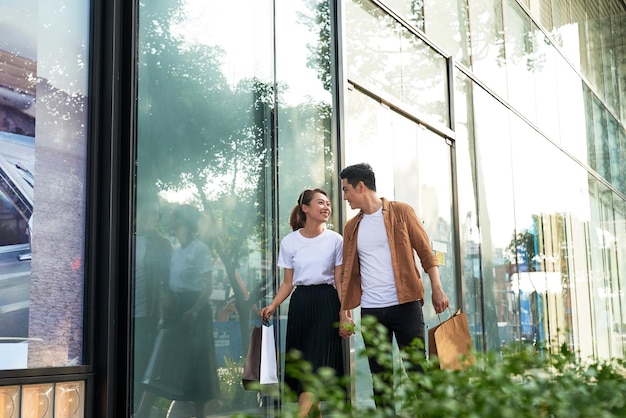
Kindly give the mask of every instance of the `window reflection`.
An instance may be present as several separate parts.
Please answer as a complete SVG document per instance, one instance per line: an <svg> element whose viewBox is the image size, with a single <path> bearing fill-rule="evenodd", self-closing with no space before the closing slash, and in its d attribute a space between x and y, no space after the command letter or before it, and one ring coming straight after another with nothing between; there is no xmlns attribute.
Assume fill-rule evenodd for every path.
<svg viewBox="0 0 626 418"><path fill-rule="evenodd" d="M474 0L469 2L469 8L468 12L471 42L472 70L483 80L487 80L490 88L501 97L507 97L507 76L505 63L502 0Z"/></svg>
<svg viewBox="0 0 626 418"><path fill-rule="evenodd" d="M506 256L506 250L515 232L513 199L510 139L504 133L510 132L509 113L481 89L474 89L474 108L476 160L477 165L476 181L478 189L479 222L481 230L481 258L483 282L482 286L486 340L487 350L499 350L502 341L509 341L512 333L505 326L510 323L515 324L514 318L509 317L515 313L503 308L508 305L510 265Z"/></svg>
<svg viewBox="0 0 626 418"><path fill-rule="evenodd" d="M272 296L278 279L274 274L275 243L288 223L280 221L282 214L293 207L298 193L304 187L333 185L335 145L331 140L332 96L330 89L330 12L326 2L250 0L206 4L200 1L185 2L174 1L141 3L139 15L138 92L135 265L133 293L134 317L134 411L144 417L152 406L172 415L229 415L239 410L256 411L266 407L255 392L243 391L241 375L252 327L258 319L258 307ZM205 307L189 325L197 332L173 338L164 334L180 331L178 326L168 326L168 321L184 321L185 314L196 305L175 285L188 279L194 269L177 260L181 257L188 261L202 259L210 266L210 280L199 280L207 285L207 293L195 291L194 299ZM194 256L182 257L186 245L168 219L180 204L198 212L197 229L193 234ZM180 360L180 368L159 360L161 351ZM152 236L162 250L150 253ZM280 178L276 172L276 154L281 159ZM203 399L191 399L197 390L206 393ZM204 341L193 341L192 335L205 335ZM175 379L196 381L198 385L188 385ZM168 382L167 391L155 387ZM237 16L235 23L223 16ZM171 245L171 256L167 257L167 245Z"/></svg>
<svg viewBox="0 0 626 418"><path fill-rule="evenodd" d="M445 59L422 41L419 37L382 12L378 7L368 1L351 1L346 4L346 24L351 29L347 32L346 47L348 58L348 77L359 83L366 83L368 88L378 88L395 99L406 104L417 114L431 122L439 123L447 127L449 118L447 102L447 75Z"/></svg>

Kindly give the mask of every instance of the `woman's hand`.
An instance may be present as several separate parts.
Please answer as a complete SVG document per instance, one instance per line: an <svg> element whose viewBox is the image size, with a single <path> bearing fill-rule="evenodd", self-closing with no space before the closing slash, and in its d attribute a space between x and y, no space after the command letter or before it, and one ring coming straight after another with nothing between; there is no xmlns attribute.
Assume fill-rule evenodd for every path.
<svg viewBox="0 0 626 418"><path fill-rule="evenodd" d="M259 316L260 316L262 320L267 321L268 321L275 311L276 307L272 304L261 309Z"/></svg>
<svg viewBox="0 0 626 418"><path fill-rule="evenodd" d="M183 319L186 320L190 320L188 319L194 320L196 319L198 315L199 309L194 305L193 307L186 311L183 315Z"/></svg>
<svg viewBox="0 0 626 418"><path fill-rule="evenodd" d="M355 324L349 311L341 311L340 314L340 318L339 335L343 338L348 338L355 334Z"/></svg>

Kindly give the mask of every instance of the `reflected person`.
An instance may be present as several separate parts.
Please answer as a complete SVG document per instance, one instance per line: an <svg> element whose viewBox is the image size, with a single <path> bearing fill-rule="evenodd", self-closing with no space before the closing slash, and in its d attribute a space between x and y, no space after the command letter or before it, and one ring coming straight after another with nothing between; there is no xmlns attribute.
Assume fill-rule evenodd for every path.
<svg viewBox="0 0 626 418"><path fill-rule="evenodd" d="M137 410L144 388L142 382L155 341L161 316L161 306L163 291L168 281L172 248L170 241L156 229L159 219L159 204L156 199L140 199L137 204L135 250L134 258L135 270L133 316L134 320L134 395L134 410Z"/></svg>
<svg viewBox="0 0 626 418"><path fill-rule="evenodd" d="M170 226L180 245L172 252L168 285L168 300L164 314L162 339L153 352L154 367L146 377L147 385L151 393L174 401L191 402L196 417L204 417L206 404L219 397L219 385L213 331L213 317L209 299L212 289L212 267L213 261L209 247L197 238L200 213L196 208L190 205L180 205L172 212ZM154 401L154 396L142 406L141 413L147 413Z"/></svg>

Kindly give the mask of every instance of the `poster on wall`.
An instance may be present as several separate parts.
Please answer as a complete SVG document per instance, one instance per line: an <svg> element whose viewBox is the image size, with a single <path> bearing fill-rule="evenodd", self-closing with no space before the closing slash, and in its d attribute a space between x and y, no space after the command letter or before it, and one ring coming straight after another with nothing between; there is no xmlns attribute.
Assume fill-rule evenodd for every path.
<svg viewBox="0 0 626 418"><path fill-rule="evenodd" d="M0 48L0 290L0 365L0 369L18 369L27 367L27 357L31 264L31 253L30 242L34 197L35 122L36 70L34 41L33 36L15 36L15 27L8 22L1 22L0 27L0 37L3 41Z"/></svg>
<svg viewBox="0 0 626 418"><path fill-rule="evenodd" d="M83 268L85 199L88 51L89 0L0 0L0 370L76 365L82 362L84 272Z"/></svg>

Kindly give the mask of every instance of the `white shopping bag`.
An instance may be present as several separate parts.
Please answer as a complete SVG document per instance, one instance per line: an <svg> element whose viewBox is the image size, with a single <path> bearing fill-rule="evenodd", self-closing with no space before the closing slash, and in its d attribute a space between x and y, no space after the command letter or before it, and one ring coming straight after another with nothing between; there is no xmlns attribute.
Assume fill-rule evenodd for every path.
<svg viewBox="0 0 626 418"><path fill-rule="evenodd" d="M274 328L273 324L266 326L262 326L261 352L260 371L260 385L267 385L278 384L276 349L274 335Z"/></svg>

